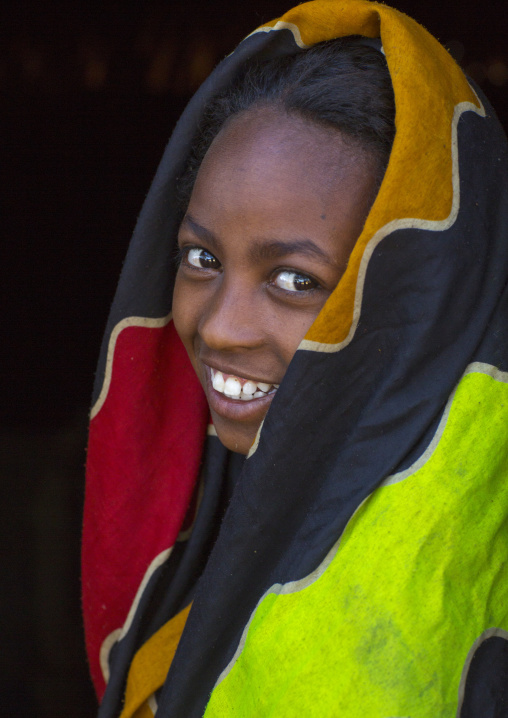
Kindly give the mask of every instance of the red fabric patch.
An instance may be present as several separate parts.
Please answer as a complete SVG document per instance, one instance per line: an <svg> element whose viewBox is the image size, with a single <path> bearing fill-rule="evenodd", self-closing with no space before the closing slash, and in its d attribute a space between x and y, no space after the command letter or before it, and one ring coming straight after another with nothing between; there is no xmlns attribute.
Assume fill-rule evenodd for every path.
<svg viewBox="0 0 508 718"><path fill-rule="evenodd" d="M208 408L204 394L172 322L163 328L127 327L119 334L116 344L110 388L103 406L91 422L87 463L87 484L85 505L82 561L84 614L88 653L95 686L100 699L105 688L99 661L100 648L105 638L114 630L122 627L147 568L157 555L174 544L190 504L199 471L208 418Z"/></svg>

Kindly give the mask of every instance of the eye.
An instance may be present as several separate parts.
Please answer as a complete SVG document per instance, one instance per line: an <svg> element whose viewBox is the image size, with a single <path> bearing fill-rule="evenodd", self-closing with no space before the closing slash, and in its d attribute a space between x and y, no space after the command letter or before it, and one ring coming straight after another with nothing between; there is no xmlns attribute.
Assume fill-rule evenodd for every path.
<svg viewBox="0 0 508 718"><path fill-rule="evenodd" d="M288 270L282 270L276 277L274 283L277 286L287 291L296 292L310 290L317 288L319 286L316 281L315 281L306 275Z"/></svg>
<svg viewBox="0 0 508 718"><path fill-rule="evenodd" d="M204 249L200 248L191 248L185 251L185 258L188 264L194 267L205 269L219 269L221 265L219 261L211 253Z"/></svg>

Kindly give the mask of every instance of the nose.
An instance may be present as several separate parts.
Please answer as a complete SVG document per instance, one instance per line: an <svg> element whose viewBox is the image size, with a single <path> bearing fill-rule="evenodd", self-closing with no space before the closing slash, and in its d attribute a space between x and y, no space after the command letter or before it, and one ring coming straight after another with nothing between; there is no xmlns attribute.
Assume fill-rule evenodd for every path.
<svg viewBox="0 0 508 718"><path fill-rule="evenodd" d="M221 285L211 298L199 324L199 332L203 341L210 349L218 351L232 351L240 349L252 349L260 346L263 342L263 312L259 305L261 301L259 294L254 287L249 288L246 283L239 280L233 281L223 278Z"/></svg>

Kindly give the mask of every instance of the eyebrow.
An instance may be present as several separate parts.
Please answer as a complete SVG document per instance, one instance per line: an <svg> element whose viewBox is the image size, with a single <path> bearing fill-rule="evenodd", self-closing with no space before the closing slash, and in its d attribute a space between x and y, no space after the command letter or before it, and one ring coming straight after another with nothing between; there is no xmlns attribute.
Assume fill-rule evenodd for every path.
<svg viewBox="0 0 508 718"><path fill-rule="evenodd" d="M316 244L309 239L296 239L287 241L273 240L266 242L261 242L254 244L250 249L249 254L252 259L257 261L266 260L274 260L296 254L317 258L328 263L331 261L327 254L320 249Z"/></svg>
<svg viewBox="0 0 508 718"><path fill-rule="evenodd" d="M304 238L285 241L277 240L272 240L253 243L249 251L250 258L254 261L273 260L296 254L313 257L332 265L333 260L317 245L310 239ZM221 244L217 237L209 230L199 224L188 214L184 218L182 224L188 225L195 235L200 239L207 242L210 247L215 250L220 250Z"/></svg>
<svg viewBox="0 0 508 718"><path fill-rule="evenodd" d="M211 247L212 249L216 250L220 249L221 243L213 233L198 223L187 213L182 220L182 225L188 226L197 237L202 240L207 242Z"/></svg>

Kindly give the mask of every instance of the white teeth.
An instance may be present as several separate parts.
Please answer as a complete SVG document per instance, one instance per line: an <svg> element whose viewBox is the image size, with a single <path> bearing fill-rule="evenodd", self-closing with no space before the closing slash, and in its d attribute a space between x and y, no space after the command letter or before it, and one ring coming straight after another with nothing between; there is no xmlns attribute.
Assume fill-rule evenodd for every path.
<svg viewBox="0 0 508 718"><path fill-rule="evenodd" d="M256 391L256 385L253 381L248 381L243 385L242 390L243 394L252 396Z"/></svg>
<svg viewBox="0 0 508 718"><path fill-rule="evenodd" d="M226 381L224 387L224 394L231 397L236 398L240 397L242 389L240 381L237 378L229 377Z"/></svg>
<svg viewBox="0 0 508 718"><path fill-rule="evenodd" d="M226 380L223 373L217 370L211 369L212 386L216 391L225 395L230 398L239 399L245 401L266 396L269 393L274 394L279 385L262 382L256 382L246 379L242 386L242 380L233 376L229 376Z"/></svg>
<svg viewBox="0 0 508 718"><path fill-rule="evenodd" d="M213 388L217 391L222 393L224 389L224 384L225 384L223 376L221 372L216 372L214 373L212 369L212 380Z"/></svg>

